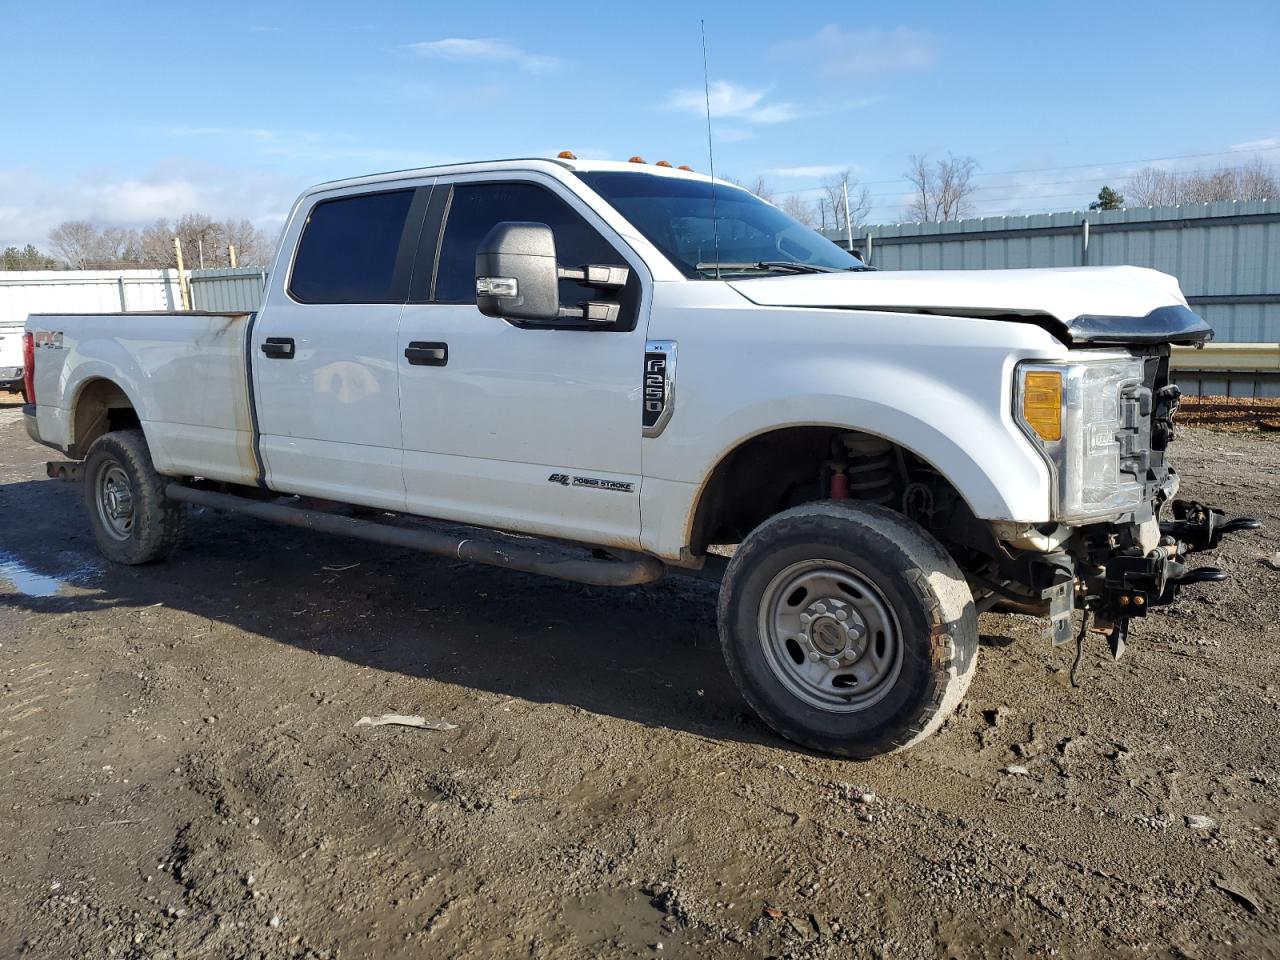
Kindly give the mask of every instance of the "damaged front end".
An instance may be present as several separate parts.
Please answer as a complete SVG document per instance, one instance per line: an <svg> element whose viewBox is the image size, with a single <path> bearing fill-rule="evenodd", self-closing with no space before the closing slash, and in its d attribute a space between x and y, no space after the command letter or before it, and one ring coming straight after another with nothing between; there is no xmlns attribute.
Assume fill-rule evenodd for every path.
<svg viewBox="0 0 1280 960"><path fill-rule="evenodd" d="M1084 612L1076 640L1083 643L1086 627L1106 636L1113 656L1123 653L1132 618L1145 616L1150 608L1173 603L1182 587L1225 580L1227 572L1212 566L1191 566L1190 555L1215 549L1224 535L1262 526L1253 518L1228 519L1221 509L1176 498L1180 479L1166 457L1181 392L1170 380L1167 346L1094 355L1070 365L1033 364L1020 371L1018 406L1024 430L1045 454L1055 483L1054 522L1038 526L996 523L994 532L1001 549L991 576L975 578L986 595L980 607L1013 600L1024 610L1048 616L1055 645L1072 639L1074 610ZM1062 380L1060 426L1055 432L1049 415L1036 422L1038 397L1024 398L1040 384L1035 374L1053 371Z"/></svg>

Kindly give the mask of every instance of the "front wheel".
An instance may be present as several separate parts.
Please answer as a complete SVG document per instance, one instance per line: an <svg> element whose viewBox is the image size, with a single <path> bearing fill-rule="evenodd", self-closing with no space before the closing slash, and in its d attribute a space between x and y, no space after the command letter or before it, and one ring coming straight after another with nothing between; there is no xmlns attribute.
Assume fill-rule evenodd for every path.
<svg viewBox="0 0 1280 960"><path fill-rule="evenodd" d="M976 668L978 645L977 615L964 576L941 544L918 524L884 507L853 501L810 503L778 514L753 531L739 547L724 576L719 605L720 634L727 665L749 705L779 734L803 746L842 756L863 758L904 749L935 732L961 701Z"/></svg>
<svg viewBox="0 0 1280 960"><path fill-rule="evenodd" d="M93 443L86 458L84 472L84 491L91 524L98 547L110 561L132 565L147 563L168 555L180 541L186 514L184 505L168 500L164 494L165 478L156 472L142 430L125 430L104 434Z"/></svg>

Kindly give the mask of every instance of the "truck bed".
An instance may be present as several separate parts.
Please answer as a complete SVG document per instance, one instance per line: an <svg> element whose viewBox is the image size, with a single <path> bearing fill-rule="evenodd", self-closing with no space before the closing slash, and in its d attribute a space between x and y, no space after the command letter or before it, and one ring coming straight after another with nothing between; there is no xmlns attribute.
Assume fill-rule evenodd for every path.
<svg viewBox="0 0 1280 960"><path fill-rule="evenodd" d="M82 455L97 418L110 415L114 392L106 389L108 378L122 389L142 425L157 469L171 475L195 475L236 483L252 483L256 475L246 345L251 313L186 311L77 314L31 314L25 328L35 336L36 419L42 441L75 455Z"/></svg>

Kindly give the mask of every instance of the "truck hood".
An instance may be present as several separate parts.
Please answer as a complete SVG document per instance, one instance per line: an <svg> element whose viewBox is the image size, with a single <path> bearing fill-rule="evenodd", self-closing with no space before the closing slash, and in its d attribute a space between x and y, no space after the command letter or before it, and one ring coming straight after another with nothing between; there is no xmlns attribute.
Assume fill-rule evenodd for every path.
<svg viewBox="0 0 1280 960"><path fill-rule="evenodd" d="M913 271L863 271L764 277L728 281L729 285L751 302L764 306L797 307L919 313L1037 323L1068 344L1120 344L1193 343L1212 338L1210 325L1189 309L1174 277L1151 269L1123 266L1041 269Z"/></svg>

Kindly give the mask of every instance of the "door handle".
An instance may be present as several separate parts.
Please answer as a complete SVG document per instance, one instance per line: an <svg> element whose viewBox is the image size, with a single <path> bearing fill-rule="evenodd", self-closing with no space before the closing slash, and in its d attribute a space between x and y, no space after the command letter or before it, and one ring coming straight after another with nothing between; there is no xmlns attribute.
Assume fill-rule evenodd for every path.
<svg viewBox="0 0 1280 960"><path fill-rule="evenodd" d="M448 361L448 344L441 342L433 342L411 341L403 353L410 365L437 366L446 366Z"/></svg>
<svg viewBox="0 0 1280 960"><path fill-rule="evenodd" d="M295 342L293 338L285 337L268 337L260 347L265 357L277 359L292 359L295 355Z"/></svg>

